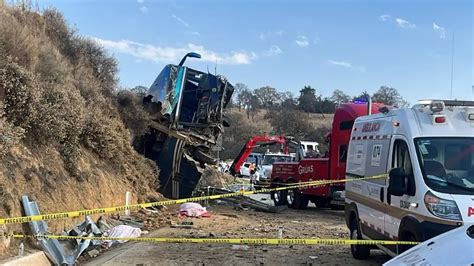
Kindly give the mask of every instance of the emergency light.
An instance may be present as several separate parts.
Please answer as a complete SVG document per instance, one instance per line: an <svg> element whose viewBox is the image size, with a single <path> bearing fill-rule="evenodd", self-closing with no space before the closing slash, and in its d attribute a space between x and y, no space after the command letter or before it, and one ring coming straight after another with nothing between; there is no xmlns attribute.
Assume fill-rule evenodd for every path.
<svg viewBox="0 0 474 266"><path fill-rule="evenodd" d="M438 113L443 111L445 106L445 105L443 101L432 101L430 104L430 110L434 113Z"/></svg>

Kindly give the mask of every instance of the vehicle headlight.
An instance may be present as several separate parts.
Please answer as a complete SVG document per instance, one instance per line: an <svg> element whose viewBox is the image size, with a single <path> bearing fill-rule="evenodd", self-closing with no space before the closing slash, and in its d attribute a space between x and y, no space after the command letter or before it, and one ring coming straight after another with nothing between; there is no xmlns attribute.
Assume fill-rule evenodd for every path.
<svg viewBox="0 0 474 266"><path fill-rule="evenodd" d="M429 211L434 215L438 217L447 219L456 220L462 220L461 214L457 205L455 201L440 198L428 191L425 195L424 200L426 206Z"/></svg>

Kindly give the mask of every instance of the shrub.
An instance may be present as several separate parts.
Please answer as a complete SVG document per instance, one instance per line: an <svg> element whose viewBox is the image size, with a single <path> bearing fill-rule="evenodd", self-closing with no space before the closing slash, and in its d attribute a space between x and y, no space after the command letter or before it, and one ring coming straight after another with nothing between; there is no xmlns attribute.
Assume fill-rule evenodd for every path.
<svg viewBox="0 0 474 266"><path fill-rule="evenodd" d="M77 37L75 40L78 48L77 48L85 65L90 67L94 76L100 83L100 88L102 93L106 96L112 96L114 91L117 84L117 79L116 75L118 71L117 62L115 58L108 56L103 47L102 47L94 41L90 39Z"/></svg>
<svg viewBox="0 0 474 266"><path fill-rule="evenodd" d="M123 121L125 125L132 133L132 137L136 137L142 135L146 133L148 124L149 118L148 114L143 107L141 98L139 92L134 92L126 90L118 91L117 99L121 116Z"/></svg>
<svg viewBox="0 0 474 266"><path fill-rule="evenodd" d="M6 120L3 116L3 112L1 110L0 113L0 158L9 152L10 149L20 142L24 135L24 131L22 128L16 127Z"/></svg>
<svg viewBox="0 0 474 266"><path fill-rule="evenodd" d="M66 141L76 140L76 143L84 125L85 119L85 104L83 99L80 95L78 91L68 84L59 84L49 83L42 92L40 99L35 105L36 113L31 125L31 130L38 142L47 143L56 140L62 143Z"/></svg>
<svg viewBox="0 0 474 266"><path fill-rule="evenodd" d="M44 29L46 34L54 44L61 52L64 55L74 62L77 60L77 49L74 44L74 30L71 30L66 21L63 15L57 9L53 8L49 8L43 11L44 25Z"/></svg>
<svg viewBox="0 0 474 266"><path fill-rule="evenodd" d="M0 64L0 92L3 92L5 104L4 108L7 119L16 126L18 126L28 130L32 120L36 115L35 105L36 105L40 98L40 87L34 75L24 68L16 63L9 57L4 64Z"/></svg>
<svg viewBox="0 0 474 266"><path fill-rule="evenodd" d="M38 42L34 38L35 35L31 31L26 25L21 23L0 9L0 49L1 57L7 55L23 66L29 66L34 65L37 54Z"/></svg>

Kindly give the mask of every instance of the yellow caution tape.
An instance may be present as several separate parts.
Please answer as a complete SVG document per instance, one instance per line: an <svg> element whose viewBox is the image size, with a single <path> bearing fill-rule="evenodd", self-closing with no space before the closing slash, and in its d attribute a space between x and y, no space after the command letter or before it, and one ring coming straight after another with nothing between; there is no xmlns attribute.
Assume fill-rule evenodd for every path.
<svg viewBox="0 0 474 266"><path fill-rule="evenodd" d="M296 184L282 187L268 188L251 191L245 191L222 194L187 198L184 199L168 200L156 202L120 206L85 210L64 212L39 215L15 217L11 218L0 218L0 225L5 224L14 224L38 221L61 219L66 218L72 218L89 215L100 214L123 212L129 210L133 211L151 207L179 204L190 202L195 202L225 198L262 193L300 188L309 188L338 183L342 183L350 181L357 181L361 180L385 178L387 174L374 176L355 179L329 180L323 180L295 183Z"/></svg>
<svg viewBox="0 0 474 266"><path fill-rule="evenodd" d="M312 239L286 238L282 239L276 238L259 238L261 239L253 238L169 238L147 237L140 238L124 237L100 237L78 236L46 235L34 236L14 234L12 237L17 238L51 239L64 240L84 240L115 241L131 241L144 242L167 243L195 243L218 244L236 244L259 245L414 245L419 244L419 242L409 241L375 240L364 240L342 239L324 239L320 238Z"/></svg>

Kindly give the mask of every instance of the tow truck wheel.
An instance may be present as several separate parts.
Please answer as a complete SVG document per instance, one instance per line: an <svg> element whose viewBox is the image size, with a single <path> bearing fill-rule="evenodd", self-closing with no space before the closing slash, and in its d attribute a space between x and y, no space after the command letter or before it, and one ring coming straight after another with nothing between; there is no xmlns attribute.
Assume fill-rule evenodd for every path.
<svg viewBox="0 0 474 266"><path fill-rule="evenodd" d="M273 199L275 207L276 206L283 206L288 204L287 199L287 191L285 190L281 190L277 191L273 191L271 194L271 198Z"/></svg>
<svg viewBox="0 0 474 266"><path fill-rule="evenodd" d="M350 246L352 255L355 259L362 260L367 259L370 255L370 250L369 246L365 245L352 245ZM357 218L353 217L350 224L350 238L353 239L362 239L362 235L361 235Z"/></svg>
<svg viewBox="0 0 474 266"><path fill-rule="evenodd" d="M290 206L291 208L298 209L306 209L308 206L309 200L306 196L301 193L300 193L299 189L295 188L296 189L291 190L293 196L293 200Z"/></svg>
<svg viewBox="0 0 474 266"><path fill-rule="evenodd" d="M294 208L295 195L295 191L292 189L288 190L286 190L287 194L287 204L290 208Z"/></svg>

